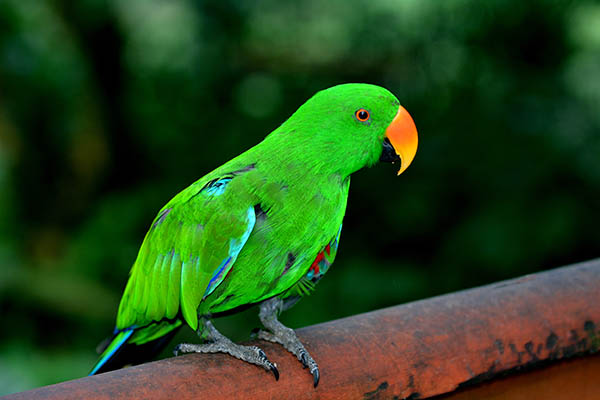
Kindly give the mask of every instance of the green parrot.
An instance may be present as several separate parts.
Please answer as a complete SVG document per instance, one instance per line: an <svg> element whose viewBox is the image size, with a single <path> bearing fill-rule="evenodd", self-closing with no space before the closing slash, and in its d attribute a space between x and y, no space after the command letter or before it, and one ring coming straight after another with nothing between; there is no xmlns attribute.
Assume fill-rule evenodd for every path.
<svg viewBox="0 0 600 400"><path fill-rule="evenodd" d="M278 314L312 291L335 260L346 207L351 174L378 161L391 162L400 161L399 176L409 165L415 156L418 139L414 121L392 93L382 87L366 84L343 84L318 92L260 143L206 175L178 194L162 208L150 226L132 268L119 306L114 335L91 371L91 375L150 360L163 348L182 325L186 324L198 333L203 344L178 344L174 353L227 353L237 358L262 367L279 377L277 368L259 347L238 345L219 333L210 319L259 303L259 317L265 329L258 332L258 338L281 344L310 370L316 388L320 376L317 364L298 339L294 331L278 321Z"/></svg>

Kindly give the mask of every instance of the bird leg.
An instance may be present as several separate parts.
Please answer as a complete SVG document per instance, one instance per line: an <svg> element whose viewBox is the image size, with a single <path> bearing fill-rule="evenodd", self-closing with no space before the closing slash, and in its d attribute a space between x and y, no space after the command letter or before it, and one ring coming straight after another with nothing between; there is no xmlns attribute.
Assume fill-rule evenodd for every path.
<svg viewBox="0 0 600 400"><path fill-rule="evenodd" d="M208 318L201 317L200 322L202 325L198 330L199 336L206 339L208 343L198 344L181 343L175 347L174 352L176 356L180 353L189 353L193 352L200 353L226 353L243 361L263 367L266 371L272 371L276 379L279 380L279 373L276 365L270 362L263 350L256 346L245 346L236 344L219 332L214 326Z"/></svg>
<svg viewBox="0 0 600 400"><path fill-rule="evenodd" d="M303 364L304 368L308 368L314 379L314 387L317 387L320 377L319 369L317 364L299 340L293 329L284 326L277 318L278 313L287 307L282 299L276 297L263 301L260 305L259 316L261 323L270 331L259 330L258 335L260 339L280 344L286 349L297 357L299 361Z"/></svg>

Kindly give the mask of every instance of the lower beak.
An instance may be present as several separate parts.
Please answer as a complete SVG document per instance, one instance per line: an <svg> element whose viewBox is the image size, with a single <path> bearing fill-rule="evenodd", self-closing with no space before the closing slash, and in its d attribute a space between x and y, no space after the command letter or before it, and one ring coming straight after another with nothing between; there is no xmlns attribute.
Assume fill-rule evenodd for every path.
<svg viewBox="0 0 600 400"><path fill-rule="evenodd" d="M398 112L386 130L385 135L391 144L396 154L400 157L401 165L398 175L405 171L411 163L415 156L418 145L418 141L417 130L412 118L408 112L401 106L399 106Z"/></svg>

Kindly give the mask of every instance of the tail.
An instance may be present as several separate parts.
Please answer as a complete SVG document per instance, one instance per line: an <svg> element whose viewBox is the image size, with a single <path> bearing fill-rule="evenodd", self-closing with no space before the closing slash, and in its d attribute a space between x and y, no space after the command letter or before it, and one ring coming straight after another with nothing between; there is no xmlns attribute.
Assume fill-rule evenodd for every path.
<svg viewBox="0 0 600 400"><path fill-rule="evenodd" d="M118 331L116 330L108 345L104 350L89 374L90 376L96 374L110 371L121 368L127 365L133 365L138 364L152 360L162 351L182 325L182 320L166 320L138 328L128 328Z"/></svg>

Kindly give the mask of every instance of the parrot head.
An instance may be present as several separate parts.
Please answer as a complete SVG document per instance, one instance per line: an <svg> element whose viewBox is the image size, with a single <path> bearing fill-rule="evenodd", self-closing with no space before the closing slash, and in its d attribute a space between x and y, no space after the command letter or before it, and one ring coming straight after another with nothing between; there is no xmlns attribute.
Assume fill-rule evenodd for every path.
<svg viewBox="0 0 600 400"><path fill-rule="evenodd" d="M389 162L400 162L399 176L410 165L416 153L418 142L416 127L410 115L400 104L397 98L387 90L378 86L367 84L343 84L320 91L299 108L292 116L273 133L285 141L286 150L294 157L299 150L303 153L296 156L310 158L324 169L325 165L339 167L340 172L348 175L366 166L371 166L378 161Z"/></svg>

